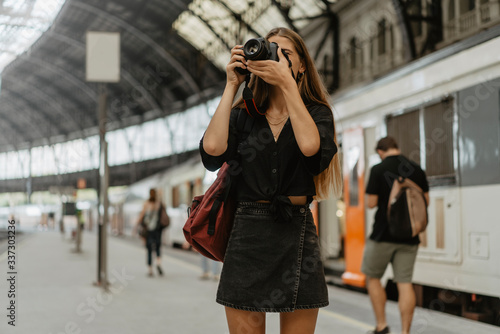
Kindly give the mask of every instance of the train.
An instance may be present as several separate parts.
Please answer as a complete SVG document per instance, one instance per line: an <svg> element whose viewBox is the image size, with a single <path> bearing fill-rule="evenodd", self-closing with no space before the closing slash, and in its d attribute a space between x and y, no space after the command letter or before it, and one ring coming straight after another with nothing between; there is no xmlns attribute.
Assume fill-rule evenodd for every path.
<svg viewBox="0 0 500 334"><path fill-rule="evenodd" d="M422 234L414 274L419 304L475 319L500 325L500 242L500 207L498 200L500 196L500 63L497 52L500 48L500 39L487 31L421 58L366 85L335 94L332 98L343 155L344 197L340 208L336 199L319 203L320 233L323 226L323 249L327 258L341 258L345 265L341 277L343 284L364 288L365 278L360 271L363 247L372 225L375 213L365 207L365 189L371 166L379 162L375 149L376 140L387 135L395 137L403 153L421 165L427 174L430 186L429 225L426 231ZM389 282L392 273L389 267L383 278Z"/></svg>

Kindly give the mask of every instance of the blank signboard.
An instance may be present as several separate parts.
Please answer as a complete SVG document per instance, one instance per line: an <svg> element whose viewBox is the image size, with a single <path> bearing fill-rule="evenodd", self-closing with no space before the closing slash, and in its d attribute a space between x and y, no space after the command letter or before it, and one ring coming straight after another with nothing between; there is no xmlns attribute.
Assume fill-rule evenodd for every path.
<svg viewBox="0 0 500 334"><path fill-rule="evenodd" d="M87 32L86 39L86 80L90 82L119 82L120 78L120 33L100 32Z"/></svg>

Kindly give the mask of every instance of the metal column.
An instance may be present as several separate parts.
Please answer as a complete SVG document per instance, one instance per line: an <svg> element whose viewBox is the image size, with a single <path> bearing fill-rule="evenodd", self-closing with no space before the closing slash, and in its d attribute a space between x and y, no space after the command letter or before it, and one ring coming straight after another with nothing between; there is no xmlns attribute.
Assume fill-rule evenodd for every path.
<svg viewBox="0 0 500 334"><path fill-rule="evenodd" d="M107 93L106 84L102 83L99 86L99 95L98 112L99 126L100 148L100 153L99 176L100 180L99 199L99 213L98 237L98 280L97 284L107 289L108 284L107 267L107 238L108 210L109 202L108 197L109 177L108 152L106 138L107 106Z"/></svg>

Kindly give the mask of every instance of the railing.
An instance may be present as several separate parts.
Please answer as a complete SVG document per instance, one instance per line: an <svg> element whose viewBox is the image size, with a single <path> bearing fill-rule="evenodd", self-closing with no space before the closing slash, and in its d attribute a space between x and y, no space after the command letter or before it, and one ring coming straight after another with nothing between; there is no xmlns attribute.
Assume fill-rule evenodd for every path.
<svg viewBox="0 0 500 334"><path fill-rule="evenodd" d="M355 68L351 68L350 63L349 61L344 58L341 63L340 72L340 74L341 86L345 87L355 83L363 81L365 78L363 74L364 72L364 66L360 65Z"/></svg>
<svg viewBox="0 0 500 334"><path fill-rule="evenodd" d="M354 68L351 67L350 58L348 53L345 52L341 60L340 73L340 82L342 88L353 84L372 79L389 72L400 64L403 60L402 50L389 50L385 53L381 55L377 55L367 63L360 63Z"/></svg>
<svg viewBox="0 0 500 334"><path fill-rule="evenodd" d="M381 55L376 56L373 60L370 65L371 66L370 71L372 76L375 77L387 73L397 65L397 50L392 49Z"/></svg>
<svg viewBox="0 0 500 334"><path fill-rule="evenodd" d="M484 3L473 10L463 14L460 17L452 19L445 23L444 30L445 36L445 43L462 38L480 30L488 27L496 23L500 22L500 1Z"/></svg>
<svg viewBox="0 0 500 334"><path fill-rule="evenodd" d="M458 18L459 22L459 29L460 33L466 33L473 30L477 27L477 12L474 10L464 14Z"/></svg>
<svg viewBox="0 0 500 334"><path fill-rule="evenodd" d="M480 15L481 23L488 23L491 19L491 17L490 4L482 4L480 8Z"/></svg>
<svg viewBox="0 0 500 334"><path fill-rule="evenodd" d="M370 47L364 47L361 54L361 49L356 51L355 59L356 63L353 68L351 61L352 54L349 49L345 50L341 55L340 66L340 86L344 87L361 82L373 79L389 72L404 62L403 50L394 50L394 45L388 46L389 50L383 54L378 55L378 37L374 36L369 42ZM441 46L451 43L457 40L471 35L476 32L496 24L500 23L500 0L496 0L478 6L474 9L444 23L443 29L444 35L444 40ZM363 56L366 51L370 54L369 61Z"/></svg>

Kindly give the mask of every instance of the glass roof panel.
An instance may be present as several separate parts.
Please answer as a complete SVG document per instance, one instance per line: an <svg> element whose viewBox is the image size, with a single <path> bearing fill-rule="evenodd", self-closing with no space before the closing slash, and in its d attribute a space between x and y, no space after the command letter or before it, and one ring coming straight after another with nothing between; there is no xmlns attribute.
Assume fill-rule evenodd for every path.
<svg viewBox="0 0 500 334"><path fill-rule="evenodd" d="M0 72L12 61L20 54L29 48L50 26L66 0L4 0L0 2Z"/></svg>
<svg viewBox="0 0 500 334"><path fill-rule="evenodd" d="M290 11L290 16L293 20L297 20L295 24L297 28L301 28L308 24L307 20L302 20L302 18L305 18L317 16L324 12L326 9L324 3L318 0L303 0L301 1L295 1L295 6L292 7Z"/></svg>
<svg viewBox="0 0 500 334"><path fill-rule="evenodd" d="M290 27L287 22L285 18L280 13L279 9L271 5L266 11L262 12L260 16L255 20L255 26L259 27L259 31L261 35L264 35L272 29L276 27Z"/></svg>
<svg viewBox="0 0 500 334"><path fill-rule="evenodd" d="M294 22L294 26L299 29L307 24L307 18L319 15L325 11L325 4L320 0L302 0L298 1L290 0L194 0L189 6L189 10L182 13L173 25L173 29L207 57L211 61L223 71L230 57L229 51L234 45L243 43L250 38L262 36L275 27L281 26L290 27L285 14L276 6L281 6L288 9L288 16Z"/></svg>

